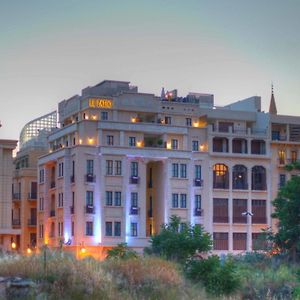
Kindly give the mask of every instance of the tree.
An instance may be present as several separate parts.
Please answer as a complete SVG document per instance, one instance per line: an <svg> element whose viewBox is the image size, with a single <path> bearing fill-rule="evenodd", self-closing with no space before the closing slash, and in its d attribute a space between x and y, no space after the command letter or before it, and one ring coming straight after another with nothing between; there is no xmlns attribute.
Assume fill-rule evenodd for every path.
<svg viewBox="0 0 300 300"><path fill-rule="evenodd" d="M278 232L273 235L273 240L276 246L278 246L281 250L286 251L290 254L294 261L296 260L297 254L300 250L300 176L293 176L286 184L285 186L281 188L276 199L273 201L274 211L271 217L278 219Z"/></svg>
<svg viewBox="0 0 300 300"><path fill-rule="evenodd" d="M176 216L171 216L169 224L165 224L161 226L161 230L157 235L152 236L150 240L151 246L144 251L149 254L149 253L162 256L168 259L174 260L180 262L185 262L188 258L192 256L197 252L206 252L210 250L212 245L212 242L210 234L205 232L202 226L198 225L193 226L187 223L181 223L181 219ZM179 231L180 224L183 224L180 229Z"/></svg>

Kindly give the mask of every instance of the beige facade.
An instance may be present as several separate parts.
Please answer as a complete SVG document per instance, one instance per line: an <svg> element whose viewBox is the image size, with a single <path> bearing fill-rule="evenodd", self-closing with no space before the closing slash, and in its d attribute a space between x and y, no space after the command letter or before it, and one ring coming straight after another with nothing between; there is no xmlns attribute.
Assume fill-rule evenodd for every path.
<svg viewBox="0 0 300 300"><path fill-rule="evenodd" d="M128 82L104 81L97 85L84 89L81 94L59 103L59 130L49 135L49 153L39 158L38 199L37 223L38 227L37 245L47 244L51 247L64 247L81 255L91 254L102 258L106 249L124 241L139 251L148 245L149 237L159 231L160 225L168 222L171 215L179 215L183 221L201 225L214 236L214 252L219 253L249 251L256 247L261 229L272 226L271 213L271 202L278 188L273 185L275 173L279 174L279 169L274 167L273 145L269 114L261 112L260 97L253 97L222 107L214 107L213 95L192 93L184 97L178 97L175 92L158 97L152 94L139 93L137 87L130 86Z"/></svg>
<svg viewBox="0 0 300 300"><path fill-rule="evenodd" d="M13 164L13 160L12 153L17 145L17 141L13 140L0 140L0 249L6 251L12 250L12 243L17 241L17 237L20 233L20 230L14 229L12 227L11 211L12 209L12 197L11 188L12 184Z"/></svg>

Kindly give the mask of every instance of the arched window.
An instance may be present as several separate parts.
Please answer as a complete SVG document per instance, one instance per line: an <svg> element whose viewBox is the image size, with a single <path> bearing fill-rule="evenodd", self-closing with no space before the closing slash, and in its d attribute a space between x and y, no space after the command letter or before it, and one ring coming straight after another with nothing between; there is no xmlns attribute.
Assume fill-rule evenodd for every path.
<svg viewBox="0 0 300 300"><path fill-rule="evenodd" d="M215 164L213 168L213 186L214 188L223 189L228 189L229 185L229 176L228 167L224 164Z"/></svg>
<svg viewBox="0 0 300 300"><path fill-rule="evenodd" d="M266 169L262 166L254 166L252 169L252 190L265 190L267 189L266 184Z"/></svg>
<svg viewBox="0 0 300 300"><path fill-rule="evenodd" d="M247 176L247 168L243 165L235 165L233 168L232 185L233 189L239 189L244 190L248 189Z"/></svg>

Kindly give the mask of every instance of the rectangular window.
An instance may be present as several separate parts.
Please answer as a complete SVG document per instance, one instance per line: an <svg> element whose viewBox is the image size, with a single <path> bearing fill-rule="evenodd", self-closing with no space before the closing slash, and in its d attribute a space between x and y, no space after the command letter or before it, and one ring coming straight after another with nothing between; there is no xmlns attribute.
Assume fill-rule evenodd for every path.
<svg viewBox="0 0 300 300"><path fill-rule="evenodd" d="M131 236L138 236L138 232L137 223L136 222L132 222L131 225Z"/></svg>
<svg viewBox="0 0 300 300"><path fill-rule="evenodd" d="M172 196L172 208L178 208L178 194L177 193L173 193Z"/></svg>
<svg viewBox="0 0 300 300"><path fill-rule="evenodd" d="M58 235L59 237L63 236L63 222L58 222Z"/></svg>
<svg viewBox="0 0 300 300"><path fill-rule="evenodd" d="M92 160L87 160L86 162L86 166L87 174L94 174L94 161Z"/></svg>
<svg viewBox="0 0 300 300"><path fill-rule="evenodd" d="M106 144L109 145L114 145L114 136L112 135L107 135L106 138Z"/></svg>
<svg viewBox="0 0 300 300"><path fill-rule="evenodd" d="M108 236L112 236L112 222L106 222L105 225L105 235Z"/></svg>
<svg viewBox="0 0 300 300"><path fill-rule="evenodd" d="M177 163L173 163L172 166L172 177L178 178L179 176L179 165Z"/></svg>
<svg viewBox="0 0 300 300"><path fill-rule="evenodd" d="M247 212L247 199L233 199L233 223L247 223L247 216L244 216L243 213L246 212Z"/></svg>
<svg viewBox="0 0 300 300"><path fill-rule="evenodd" d="M42 211L44 210L44 199L42 196L39 200L39 210Z"/></svg>
<svg viewBox="0 0 300 300"><path fill-rule="evenodd" d="M171 117L165 117L164 122L166 124L171 124Z"/></svg>
<svg viewBox="0 0 300 300"><path fill-rule="evenodd" d="M192 151L199 151L199 142L194 140L193 142L192 140Z"/></svg>
<svg viewBox="0 0 300 300"><path fill-rule="evenodd" d="M43 238L44 236L44 226L45 225L41 224L39 226L39 238Z"/></svg>
<svg viewBox="0 0 300 300"><path fill-rule="evenodd" d="M281 188L285 185L286 181L286 174L280 174L279 177L279 188Z"/></svg>
<svg viewBox="0 0 300 300"><path fill-rule="evenodd" d="M75 229L74 222L75 221L72 221L71 226L71 236L74 236Z"/></svg>
<svg viewBox="0 0 300 300"><path fill-rule="evenodd" d="M45 173L44 169L40 169L39 174L39 183L43 183L44 181L44 177Z"/></svg>
<svg viewBox="0 0 300 300"><path fill-rule="evenodd" d="M297 161L297 151L291 151L291 162L293 163Z"/></svg>
<svg viewBox="0 0 300 300"><path fill-rule="evenodd" d="M191 126L192 125L192 121L191 118L186 118L186 126Z"/></svg>
<svg viewBox="0 0 300 300"><path fill-rule="evenodd" d="M86 205L89 206L93 206L93 191L86 191Z"/></svg>
<svg viewBox="0 0 300 300"><path fill-rule="evenodd" d="M115 192L114 194L115 198L114 196L115 206L121 206L121 192L117 191L119 192Z"/></svg>
<svg viewBox="0 0 300 300"><path fill-rule="evenodd" d="M87 222L86 223L86 235L89 236L93 236L93 222L89 221Z"/></svg>
<svg viewBox="0 0 300 300"><path fill-rule="evenodd" d="M201 179L201 165L195 165L195 179Z"/></svg>
<svg viewBox="0 0 300 300"><path fill-rule="evenodd" d="M171 142L171 148L176 150L177 148L178 150L178 140L176 139L172 139Z"/></svg>
<svg viewBox="0 0 300 300"><path fill-rule="evenodd" d="M131 177L138 177L138 162L131 162Z"/></svg>
<svg viewBox="0 0 300 300"><path fill-rule="evenodd" d="M214 232L213 235L213 249L216 250L228 250L228 233L218 232Z"/></svg>
<svg viewBox="0 0 300 300"><path fill-rule="evenodd" d="M129 146L135 147L136 145L136 137L129 137Z"/></svg>
<svg viewBox="0 0 300 300"><path fill-rule="evenodd" d="M59 163L59 165L57 166L59 166L58 170L59 172L58 177L63 177L64 175L64 163L62 162L63 163Z"/></svg>
<svg viewBox="0 0 300 300"><path fill-rule="evenodd" d="M106 160L106 175L113 175L113 161L111 160Z"/></svg>
<svg viewBox="0 0 300 300"><path fill-rule="evenodd" d="M247 233L233 233L233 250L247 250Z"/></svg>
<svg viewBox="0 0 300 300"><path fill-rule="evenodd" d="M252 214L253 212L252 220L252 224L265 224L267 223L266 210L266 200L252 200Z"/></svg>
<svg viewBox="0 0 300 300"><path fill-rule="evenodd" d="M195 209L201 209L201 195L197 194L196 196L195 194Z"/></svg>
<svg viewBox="0 0 300 300"><path fill-rule="evenodd" d="M63 207L63 198L64 194L63 193L59 193L58 196L58 207Z"/></svg>
<svg viewBox="0 0 300 300"><path fill-rule="evenodd" d="M118 160L116 160L115 163L115 175L122 175L122 161Z"/></svg>
<svg viewBox="0 0 300 300"><path fill-rule="evenodd" d="M121 236L121 222L117 221L118 222L114 222L114 236Z"/></svg>
<svg viewBox="0 0 300 300"><path fill-rule="evenodd" d="M218 223L228 223L229 218L228 213L228 199L220 198L213 198L213 222Z"/></svg>
<svg viewBox="0 0 300 300"><path fill-rule="evenodd" d="M136 192L132 192L131 195L131 206L134 207L138 207L138 193Z"/></svg>
<svg viewBox="0 0 300 300"><path fill-rule="evenodd" d="M101 111L101 120L108 120L108 112L104 111Z"/></svg>
<svg viewBox="0 0 300 300"><path fill-rule="evenodd" d="M185 164L180 164L180 177L182 178L186 178L187 176L187 165Z"/></svg>
<svg viewBox="0 0 300 300"><path fill-rule="evenodd" d="M106 191L106 205L108 206L112 206L113 202L112 195L113 195L112 191Z"/></svg>
<svg viewBox="0 0 300 300"><path fill-rule="evenodd" d="M187 206L187 195L185 194L180 194L180 207L182 208L186 208Z"/></svg>

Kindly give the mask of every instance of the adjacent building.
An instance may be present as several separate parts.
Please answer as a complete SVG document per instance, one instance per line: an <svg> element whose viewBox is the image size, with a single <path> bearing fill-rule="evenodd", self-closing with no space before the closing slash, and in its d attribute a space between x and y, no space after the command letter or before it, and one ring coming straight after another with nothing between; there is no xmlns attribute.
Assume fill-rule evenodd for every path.
<svg viewBox="0 0 300 300"><path fill-rule="evenodd" d="M212 234L215 253L238 252L259 248L261 230L273 226L271 216L271 201L275 196L284 171L278 163L278 156L283 147L287 159L298 156L290 151L298 151L300 139L294 137L299 118L277 115L275 100L272 92L273 103L269 113L261 112L261 98L256 96L221 107L215 107L213 94L190 93L185 97L179 97L176 90L169 92L162 91L161 96L138 92L138 88L126 82L106 80L94 86L83 89L81 94L59 103L59 129L48 136L49 147L48 152L38 160L37 246L46 244L50 247L64 247L80 256L84 253L102 257L107 249L123 242L140 251L148 244L149 237L158 232L162 223L167 223L171 215L179 215L183 222L202 225ZM286 140L281 140L281 134L286 134Z"/></svg>
<svg viewBox="0 0 300 300"><path fill-rule="evenodd" d="M20 229L13 229L12 224L11 214L12 208L12 195L11 191L13 171L13 156L12 154L17 145L17 141L13 140L0 140L0 249L5 251L10 250L15 247L15 243L19 241Z"/></svg>
<svg viewBox="0 0 300 300"><path fill-rule="evenodd" d="M19 231L19 233L16 237L16 245L15 250L22 253L30 253L36 250L37 242L36 234L37 220L37 201L38 197L37 182L37 164L38 158L48 152L47 136L51 131L55 131L57 124L57 113L55 111L31 121L24 126L20 134L19 147L20 147L14 160L14 166L12 188L12 213L8 215L11 216L11 222L14 229Z"/></svg>

